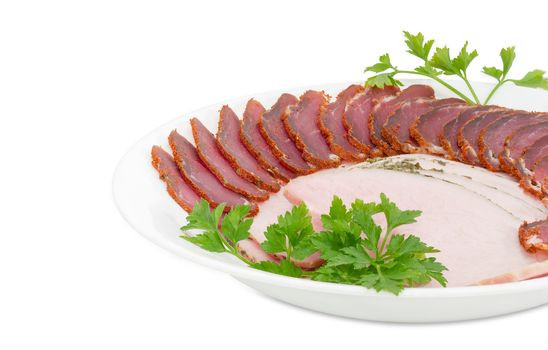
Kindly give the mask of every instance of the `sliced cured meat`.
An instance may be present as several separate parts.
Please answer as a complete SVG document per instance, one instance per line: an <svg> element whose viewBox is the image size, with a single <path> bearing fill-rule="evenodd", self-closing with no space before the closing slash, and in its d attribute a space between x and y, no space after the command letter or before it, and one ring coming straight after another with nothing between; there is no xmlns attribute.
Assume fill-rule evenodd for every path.
<svg viewBox="0 0 548 350"><path fill-rule="evenodd" d="M480 281L477 285L487 285L516 282L522 281L544 277L548 276L548 261L542 261L540 262L531 264L515 271L510 272L494 277Z"/></svg>
<svg viewBox="0 0 548 350"><path fill-rule="evenodd" d="M247 239L242 241L238 242L238 252L244 257L250 261L255 263L263 261L270 261L274 262L278 261L276 258L269 254L264 251L257 242L251 239Z"/></svg>
<svg viewBox="0 0 548 350"><path fill-rule="evenodd" d="M341 162L339 157L331 151L319 128L319 119L321 114L329 102L329 96L322 91L315 91L309 90L302 95L298 104L289 108L289 111L282 118L285 127L290 137L301 152L304 159L315 166L320 169L334 167L338 166Z"/></svg>
<svg viewBox="0 0 548 350"><path fill-rule="evenodd" d="M440 142L446 153L446 157L453 160L460 160L460 150L458 144L458 131L469 121L487 112L500 110L500 108L496 106L484 105L479 105L477 106L473 106L459 114L458 117L444 125L443 131L440 135Z"/></svg>
<svg viewBox="0 0 548 350"><path fill-rule="evenodd" d="M439 155L446 155L447 151L442 146L440 140L440 136L443 132L444 125L457 118L459 114L473 107L466 105L450 105L448 106L438 107L420 116L413 124L410 129L410 133L413 138L418 144L420 149L418 152Z"/></svg>
<svg viewBox="0 0 548 350"><path fill-rule="evenodd" d="M376 157L382 155L381 151L376 149L375 145L371 142L368 124L369 117L374 106L382 99L389 96L394 96L399 92L399 88L395 87L385 87L384 89L374 88L370 88L356 95L347 103L343 117L343 124L347 132L347 136L350 143L362 152L369 157Z"/></svg>
<svg viewBox="0 0 548 350"><path fill-rule="evenodd" d="M499 119L503 118L512 114L514 112L508 111L498 111L494 112L488 112L466 122L462 128L458 131L457 138L460 150L461 160L472 165L480 165L480 163L477 155L479 151L479 145L478 141L480 132L491 123Z"/></svg>
<svg viewBox="0 0 548 350"><path fill-rule="evenodd" d="M462 185L431 177L384 169L368 169L366 163L347 168L340 168L313 174L305 178L298 178L287 185L284 193L293 200L300 199L315 213L323 213L328 212L333 194L339 196L347 205L358 198L368 201L378 201L379 193L383 192L402 209L417 209L423 211L416 223L395 229L398 233L405 234L411 233L417 236L428 245L434 246L441 251L434 256L449 269L444 273L450 287L471 285L514 271L524 271L533 265L546 260L547 256L531 254L523 250L516 236L522 221L509 213L500 206ZM380 226L384 224L381 216L375 216ZM497 177L499 175L485 172L485 176ZM433 282L429 287L437 287ZM442 227L443 234L439 234Z"/></svg>
<svg viewBox="0 0 548 350"><path fill-rule="evenodd" d="M292 178L297 177L295 173L287 168L277 159L259 131L259 122L261 117L265 111L264 107L257 101L251 98L248 102L245 109L241 125L240 136L242 142L250 153L255 157L261 166L274 176L282 181L287 182Z"/></svg>
<svg viewBox="0 0 548 350"><path fill-rule="evenodd" d="M388 96L381 101L373 108L369 117L368 124L371 141L380 150L381 154L383 150L388 150L387 155L392 155L396 153L391 150L389 143L382 137L382 129L389 117L405 103L416 98L434 98L434 92L431 86L423 85L411 85L396 96Z"/></svg>
<svg viewBox="0 0 548 350"><path fill-rule="evenodd" d="M548 251L548 219L544 220L530 223L524 222L519 230L519 238L522 245L527 251L534 252L538 250Z"/></svg>
<svg viewBox="0 0 548 350"><path fill-rule="evenodd" d="M537 161L548 155L548 135L538 140L532 145L525 150L521 156L515 163L516 168L518 177L522 179L531 175L533 167Z"/></svg>
<svg viewBox="0 0 548 350"><path fill-rule="evenodd" d="M235 205L242 204L249 204L248 200L240 194L236 193L225 187L221 183L214 174L209 171L200 159L196 149L189 141L174 130L169 136L169 143L172 150L175 162L176 162L181 174L187 182L199 196L207 200L213 208L222 203L226 203L227 207L224 209L227 211ZM255 204L251 204L251 212L252 216L258 212L258 208Z"/></svg>
<svg viewBox="0 0 548 350"><path fill-rule="evenodd" d="M343 115L348 101L365 89L360 85L352 85L340 92L335 101L329 104L320 116L319 125L320 129L332 152L339 156L342 160L349 161L359 161L365 159L365 154L350 143L347 138L347 133L343 123Z"/></svg>
<svg viewBox="0 0 548 350"><path fill-rule="evenodd" d="M437 100L429 98L417 98L406 102L388 118L382 129L382 135L389 145L391 149L383 149L385 154L402 153L416 153L419 149L418 145L410 134L410 128L420 116L428 112L437 107L459 104L463 104L466 102L457 98L450 98ZM379 147L384 147L385 143Z"/></svg>
<svg viewBox="0 0 548 350"><path fill-rule="evenodd" d="M192 131L198 154L201 160L206 166L219 180L226 188L243 195L253 201L265 201L269 196L267 192L259 188L236 173L227 159L223 155L217 146L215 137L197 118L192 118L191 123Z"/></svg>
<svg viewBox="0 0 548 350"><path fill-rule="evenodd" d="M277 192L280 188L279 183L267 171L262 168L258 162L243 144L240 138L240 121L232 109L226 105L221 108L216 138L218 148L224 156L230 163L238 175L253 183L262 189L273 192Z"/></svg>
<svg viewBox="0 0 548 350"><path fill-rule="evenodd" d="M515 164L520 156L531 146L544 137L548 137L548 122L543 122L543 123L531 125L521 128L512 135L507 138L503 151L499 156L501 167L504 171L519 178L518 170Z"/></svg>
<svg viewBox="0 0 548 350"><path fill-rule="evenodd" d="M478 156L482 164L487 168L493 171L497 171L500 170L500 162L498 158L503 150L506 139L511 135L521 128L525 126L542 122L548 120L548 114L536 114L525 112L519 112L511 116L500 119L492 123L480 132L479 141L479 152Z"/></svg>
<svg viewBox="0 0 548 350"><path fill-rule="evenodd" d="M524 189L538 198L543 201L543 203L548 207L548 201L546 197L548 196L548 156L545 155L534 164L531 171L521 178L520 184Z"/></svg>
<svg viewBox="0 0 548 350"><path fill-rule="evenodd" d="M166 183L167 191L174 201L180 205L185 211L190 212L197 201L201 200L191 186L186 183L181 174L173 157L159 146L153 146L151 152L152 164L158 172L161 179Z"/></svg>
<svg viewBox="0 0 548 350"><path fill-rule="evenodd" d="M288 134L283 123L283 117L288 111L288 107L298 104L298 99L294 96L290 94L282 94L275 104L271 108L270 110L263 113L259 123L259 129L266 142L269 144L273 153L279 160L282 164L294 172L299 175L305 175L314 172L315 168L310 164L305 161L300 152Z"/></svg>

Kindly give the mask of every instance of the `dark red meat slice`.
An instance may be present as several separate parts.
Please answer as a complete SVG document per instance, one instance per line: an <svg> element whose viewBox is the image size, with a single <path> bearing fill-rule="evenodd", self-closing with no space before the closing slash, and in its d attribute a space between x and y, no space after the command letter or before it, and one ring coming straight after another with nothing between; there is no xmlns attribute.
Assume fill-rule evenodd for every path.
<svg viewBox="0 0 548 350"><path fill-rule="evenodd" d="M173 153L175 161L181 174L189 185L191 186L198 195L208 201L212 207L216 207L222 203L226 203L225 211L227 211L232 207L239 204L249 204L248 200L244 197L223 186L216 176L207 169L200 159L195 147L185 138L179 134L174 129L169 136L169 143ZM252 203L251 212L254 216L258 211L258 207Z"/></svg>
<svg viewBox="0 0 548 350"><path fill-rule="evenodd" d="M520 226L519 233L519 237L521 245L528 251L533 253L539 250L544 251L548 251L548 219L544 220L529 223L525 222Z"/></svg>
<svg viewBox="0 0 548 350"><path fill-rule="evenodd" d="M531 168L531 171L524 175L520 180L520 185L528 192L532 194L541 200L542 200L545 205L548 206L548 157L546 154L545 156L536 161Z"/></svg>
<svg viewBox="0 0 548 350"><path fill-rule="evenodd" d="M343 124L343 115L348 101L364 90L363 86L359 85L351 85L337 96L336 101L329 104L320 117L319 124L320 129L332 152L339 156L342 159L348 161L359 161L365 159L365 155L348 141L346 129Z"/></svg>
<svg viewBox="0 0 548 350"><path fill-rule="evenodd" d="M298 104L289 108L289 112L282 118L286 130L297 147L302 153L303 158L320 169L325 168L337 167L341 162L339 157L332 153L319 128L319 121L320 115L326 107L329 102L329 96L323 92L309 90L302 95Z"/></svg>
<svg viewBox="0 0 548 350"><path fill-rule="evenodd" d="M446 155L447 153L440 143L440 136L443 132L443 127L449 122L457 118L459 114L473 107L466 105L450 105L436 108L418 117L410 129L411 135L418 144L420 149L419 152L437 155Z"/></svg>
<svg viewBox="0 0 548 350"><path fill-rule="evenodd" d="M198 154L201 160L206 166L219 180L225 187L244 196L253 201L263 201L269 198L268 192L262 190L236 173L229 162L219 150L215 137L198 119L192 117L191 122L192 131Z"/></svg>
<svg viewBox="0 0 548 350"><path fill-rule="evenodd" d="M374 88L367 89L363 92L356 95L347 103L343 117L343 124L347 132L348 141L368 157L376 157L382 155L382 152L371 142L368 122L371 112L378 101L390 96L394 96L399 92L399 88L395 87L385 87L384 89Z"/></svg>
<svg viewBox="0 0 548 350"><path fill-rule="evenodd" d="M385 98L376 105L372 110L370 115L368 124L371 141L380 150L391 150L390 146L386 140L382 137L382 129L388 118L404 104L410 100L418 98L434 98L434 91L431 86L423 85L411 85L396 96L390 96ZM396 153L392 151L386 154L388 155L392 155Z"/></svg>
<svg viewBox="0 0 548 350"><path fill-rule="evenodd" d="M167 191L174 201L180 205L184 210L188 212L192 211L194 204L200 200L200 198L196 193L191 186L186 183L181 174L173 157L159 146L153 146L151 152L152 164L158 172L161 179L166 183Z"/></svg>
<svg viewBox="0 0 548 350"><path fill-rule="evenodd" d="M548 114L537 114L525 112L520 112L516 114L497 120L481 131L479 139L479 152L478 156L482 164L487 168L493 171L497 171L500 170L500 162L498 158L503 150L506 139L515 132L522 127L548 120Z"/></svg>
<svg viewBox="0 0 548 350"><path fill-rule="evenodd" d="M259 125L260 131L265 140L269 145L273 153L282 164L299 175L305 175L314 172L315 168L310 164L306 162L285 129L282 118L288 111L288 107L298 104L298 99L294 96L290 94L282 94L275 104L271 108L262 115Z"/></svg>
<svg viewBox="0 0 548 350"><path fill-rule="evenodd" d="M479 165L481 164L477 155L479 151L479 145L478 141L480 133L482 130L495 121L510 115L515 112L503 110L499 111L493 112L488 112L468 121L458 132L457 137L458 143L460 150L461 159L465 162L472 165Z"/></svg>
<svg viewBox="0 0 548 350"><path fill-rule="evenodd" d="M531 176L533 168L536 162L548 155L548 136L545 136L540 139L536 141L533 145L529 146L518 159L515 164L519 179L520 178L525 178Z"/></svg>
<svg viewBox="0 0 548 350"><path fill-rule="evenodd" d="M450 121L444 126L443 131L440 135L440 142L446 153L446 157L453 160L460 160L460 150L458 144L458 133L462 126L463 126L469 121L485 113L492 111L496 111L500 109L500 107L487 105L477 105L472 107L461 113L454 120Z"/></svg>
<svg viewBox="0 0 548 350"><path fill-rule="evenodd" d="M261 117L265 111L264 107L257 101L253 99L250 99L247 104L243 116L240 133L241 140L250 153L255 157L261 166L274 176L282 181L287 182L291 179L296 177L296 174L287 168L277 159L259 131L259 122Z"/></svg>
<svg viewBox="0 0 548 350"><path fill-rule="evenodd" d="M419 151L419 146L410 135L410 128L420 116L428 112L437 107L459 104L465 104L463 100L456 98L450 98L437 100L429 98L417 98L406 102L389 117L382 129L382 135L389 145L391 149L383 149L385 154L402 153L415 153Z"/></svg>
<svg viewBox="0 0 548 350"><path fill-rule="evenodd" d="M280 188L279 184L267 171L262 168L258 162L243 144L240 138L240 121L231 108L225 105L220 112L217 135L217 145L219 149L224 156L230 163L238 175L253 183L262 189L273 192L277 192Z"/></svg>
<svg viewBox="0 0 548 350"><path fill-rule="evenodd" d="M499 160L501 164L501 168L506 172L515 176L519 177L518 169L515 165L516 161L525 151L527 149L541 139L548 136L548 122L543 122L543 123L526 126L518 130L506 140L503 152L499 156Z"/></svg>

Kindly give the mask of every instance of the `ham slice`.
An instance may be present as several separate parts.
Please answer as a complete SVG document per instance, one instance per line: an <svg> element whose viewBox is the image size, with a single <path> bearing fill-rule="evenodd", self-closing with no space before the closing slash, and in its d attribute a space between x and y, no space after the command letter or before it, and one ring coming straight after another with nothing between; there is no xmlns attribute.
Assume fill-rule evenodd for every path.
<svg viewBox="0 0 548 350"><path fill-rule="evenodd" d="M287 168L275 157L270 148L260 133L259 128L259 121L265 111L264 107L257 101L253 99L250 99L247 104L243 116L240 133L240 137L242 142L250 153L256 158L260 165L275 177L286 183L297 175Z"/></svg>
<svg viewBox="0 0 548 350"><path fill-rule="evenodd" d="M418 117L410 128L410 133L413 138L419 145L419 152L437 155L441 155L445 156L447 152L442 146L440 140L445 125L458 117L463 112L473 107L466 105L458 104L435 108L432 110Z"/></svg>
<svg viewBox="0 0 548 350"><path fill-rule="evenodd" d="M385 87L384 89L372 88L367 89L363 92L356 95L347 103L343 117L343 124L347 132L348 141L368 157L377 157L383 154L379 151L371 141L368 125L369 117L373 109L378 102L386 97L393 96L399 93L399 88L395 87Z"/></svg>
<svg viewBox="0 0 548 350"><path fill-rule="evenodd" d="M532 170L534 166L537 162L548 154L548 135L538 140L532 145L525 150L521 156L515 163L516 168L518 176L521 179L528 177L532 174Z"/></svg>
<svg viewBox="0 0 548 350"><path fill-rule="evenodd" d="M435 254L436 258L450 270L445 273L450 287L463 286L481 283L489 283L488 280L511 272L515 276L530 278L542 276L548 273L547 255L528 253L522 249L516 234L523 221L516 215L507 211L501 204L512 201L500 198L503 203L495 203L469 187L452 183L449 179L434 178L417 173L398 170L398 166L388 169L370 168L366 162L352 167L328 170L292 181L285 188L285 195L292 200L305 202L314 213L324 213L328 212L332 196L337 194L347 204L358 198L368 201L378 201L379 193L383 192L403 209L419 209L423 212L416 223L396 229L398 233L406 234L411 233L420 237L426 243L440 249L440 253ZM498 175L483 171L482 176L486 177L485 182L489 183L489 177ZM534 212L532 208L528 216L535 217L547 214ZM378 216L378 223L384 225L382 217ZM532 270L537 271L532 275L526 272ZM430 287L437 286L433 282ZM399 159L395 157L387 159Z"/></svg>
<svg viewBox="0 0 548 350"><path fill-rule="evenodd" d="M544 137L548 137L548 122L542 122L544 123L534 124L521 128L512 135L507 138L503 151L499 156L499 160L501 164L501 168L506 172L519 178L519 173L516 166L517 160L528 148Z"/></svg>
<svg viewBox="0 0 548 350"><path fill-rule="evenodd" d="M265 252L264 251L257 242L252 239L248 239L238 242L238 250L241 255L246 258L252 262L257 263L263 261L268 261L277 262L278 260L273 256Z"/></svg>
<svg viewBox="0 0 548 350"><path fill-rule="evenodd" d="M212 207L216 207L222 203L226 203L226 212L235 205L240 204L250 204L246 198L239 194L234 192L223 186L216 176L209 171L201 161L195 148L189 141L174 130L169 136L169 143L172 150L175 162L176 162L180 172L186 181L200 197L208 201ZM255 204L251 204L251 212L252 216L258 212L258 208Z"/></svg>
<svg viewBox="0 0 548 350"><path fill-rule="evenodd" d="M524 222L520 227L519 231L519 235L520 241L523 247L528 251L532 252L536 252L537 250L548 251L548 219L544 219L546 220L542 220L530 223Z"/></svg>
<svg viewBox="0 0 548 350"><path fill-rule="evenodd" d="M446 153L446 157L453 160L460 160L460 149L458 145L458 132L467 122L480 116L488 112L493 112L501 109L499 108L501 107L485 105L477 105L479 106L474 106L459 114L457 118L445 124L443 131L440 135L440 142Z"/></svg>
<svg viewBox="0 0 548 350"><path fill-rule="evenodd" d="M283 117L288 111L289 107L297 104L298 100L295 96L288 94L282 94L275 104L271 108L271 109L263 114L259 123L259 129L266 142L269 144L273 153L283 165L299 175L309 174L315 171L315 168L304 160L300 152L293 142L285 129L283 122Z"/></svg>
<svg viewBox="0 0 548 350"><path fill-rule="evenodd" d="M481 131L496 120L503 118L512 114L512 111L498 111L494 112L488 112L466 122L458 132L457 138L460 151L461 159L465 162L472 165L480 165L479 159L477 155L479 151L479 145L478 140Z"/></svg>
<svg viewBox="0 0 548 350"><path fill-rule="evenodd" d="M411 136L410 131L411 127L419 117L435 108L450 105L460 105L466 103L462 100L457 98L450 98L437 100L428 98L418 98L405 103L389 117L382 129L382 135L389 145L391 149L383 149L384 154L405 153L417 153L419 150L419 146Z"/></svg>
<svg viewBox="0 0 548 350"><path fill-rule="evenodd" d="M548 121L548 114L537 114L526 112L520 112L510 116L497 120L482 130L479 137L479 152L478 156L483 166L493 171L497 171L500 170L500 165L499 156L503 150L506 139L521 128L528 125L535 124L545 121Z"/></svg>
<svg viewBox="0 0 548 350"><path fill-rule="evenodd" d="M309 90L302 95L298 104L289 108L289 112L284 115L282 119L287 132L297 147L302 153L303 158L308 162L314 165L319 169L325 168L336 167L341 163L340 159L336 154L332 153L326 141L322 135L319 126L319 119L329 102L329 96L323 92Z"/></svg>
<svg viewBox="0 0 548 350"><path fill-rule="evenodd" d="M223 155L219 149L214 135L196 118L192 118L191 123L192 131L198 154L201 160L206 166L219 180L225 187L248 198L253 201L263 201L267 199L269 195L266 191L262 190L239 175L232 167L229 161Z"/></svg>
<svg viewBox="0 0 548 350"><path fill-rule="evenodd" d="M195 204L201 199L196 193L191 186L186 183L181 175L173 157L159 146L153 146L151 152L152 164L159 174L160 178L166 183L167 191L174 201L180 205L185 211L190 212Z"/></svg>
<svg viewBox="0 0 548 350"><path fill-rule="evenodd" d="M276 192L280 189L280 185L267 171L262 168L258 162L243 144L240 138L240 121L232 109L226 105L221 108L216 138L218 149L229 162L238 175L251 182L260 188L267 191Z"/></svg>
<svg viewBox="0 0 548 350"><path fill-rule="evenodd" d="M411 100L418 98L434 99L434 91L430 86L424 85L411 85L400 93L401 94L386 97L375 106L372 110L369 117L368 124L371 141L378 149L381 154L385 151L388 151L387 155L392 155L397 152L392 151L389 144L382 135L382 129L390 116L399 109L402 105Z"/></svg>
<svg viewBox="0 0 548 350"><path fill-rule="evenodd" d="M320 116L319 123L320 129L332 152L339 156L342 160L349 161L359 161L365 159L365 154L349 142L347 138L347 133L343 123L343 115L348 101L365 89L360 85L351 85L346 89L339 93L335 101L329 104Z"/></svg>

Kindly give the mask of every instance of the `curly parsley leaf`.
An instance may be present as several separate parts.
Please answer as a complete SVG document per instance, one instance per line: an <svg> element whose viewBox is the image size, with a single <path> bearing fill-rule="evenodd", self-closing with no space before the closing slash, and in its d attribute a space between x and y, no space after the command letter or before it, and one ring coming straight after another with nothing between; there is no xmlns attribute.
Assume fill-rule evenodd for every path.
<svg viewBox="0 0 548 350"><path fill-rule="evenodd" d="M404 35L406 39L405 42L408 48L407 52L427 62L430 54L430 51L434 43L434 40L429 40L424 43L424 36L420 31L418 34L414 35L404 30Z"/></svg>
<svg viewBox="0 0 548 350"><path fill-rule="evenodd" d="M297 278L302 277L303 273L302 269L298 267L290 261L284 258L279 264L271 261L264 261L257 263L251 265L253 268L268 272L274 273L291 277L295 277Z"/></svg>
<svg viewBox="0 0 548 350"><path fill-rule="evenodd" d="M534 70L526 73L524 77L518 80L514 79L510 81L519 86L527 87L532 88L540 88L548 90L548 77L545 77L545 71L541 70Z"/></svg>
<svg viewBox="0 0 548 350"><path fill-rule="evenodd" d="M227 250L219 234L218 229L219 221L222 215L225 206L223 203L213 210L211 210L208 202L202 199L197 203L195 204L191 213L187 217L187 224L180 229L185 232L194 229L202 230L203 232L195 236L185 235L180 237L206 250L212 252L226 252Z"/></svg>

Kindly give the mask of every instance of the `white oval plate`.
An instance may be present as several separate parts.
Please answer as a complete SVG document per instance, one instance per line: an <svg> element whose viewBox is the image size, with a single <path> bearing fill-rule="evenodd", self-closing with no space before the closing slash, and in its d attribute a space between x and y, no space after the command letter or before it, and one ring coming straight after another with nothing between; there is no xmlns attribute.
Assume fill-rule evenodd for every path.
<svg viewBox="0 0 548 350"><path fill-rule="evenodd" d="M360 287L319 282L282 276L251 269L230 255L209 253L179 238L179 227L185 223L186 213L168 196L164 184L150 164L150 148L156 144L168 149L167 138L170 131L175 128L183 135L192 139L188 119L196 115L212 131L216 130L219 109L223 103L219 103L187 114L160 127L136 143L121 160L115 172L113 183L113 190L115 201L122 215L134 229L154 243L180 256L211 268L226 272L247 285L273 298L306 308L336 315L361 319L400 322L430 322L453 321L486 317L504 314L526 309L548 303L548 277L527 281L489 286L460 287L456 288L408 289L397 296L386 293L380 293ZM515 108L530 110L548 111L548 92L509 86L500 90L493 103ZM294 93L298 96L308 88L322 90L334 96L351 83L343 83L268 92L226 101L240 116L249 98L254 97L266 106L271 106L282 92ZM406 80L406 84L425 82L435 87L438 98L452 96L448 91L431 81L417 80ZM485 96L492 84L476 83L480 95Z"/></svg>

